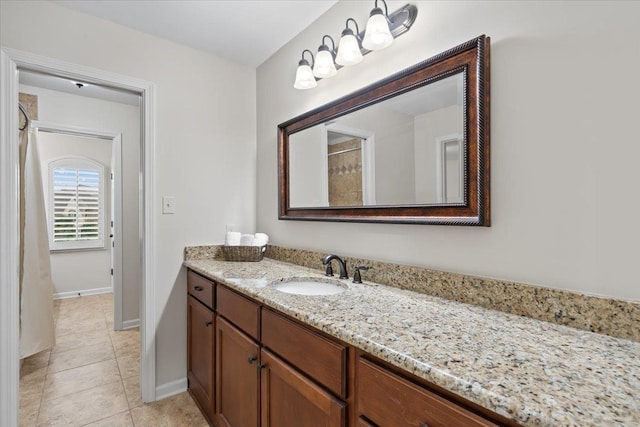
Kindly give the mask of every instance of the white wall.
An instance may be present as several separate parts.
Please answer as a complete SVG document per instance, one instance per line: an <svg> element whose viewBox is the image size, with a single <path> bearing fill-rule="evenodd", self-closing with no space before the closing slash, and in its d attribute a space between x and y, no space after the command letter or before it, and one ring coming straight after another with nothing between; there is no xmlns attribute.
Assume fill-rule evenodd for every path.
<svg viewBox="0 0 640 427"><path fill-rule="evenodd" d="M108 242L108 226L110 219L110 186L105 182L104 202L105 226L103 233L105 247L100 249L65 251L57 251L51 252L51 273L54 286L54 294L66 292L76 292L100 288L111 288L110 271L111 260ZM105 167L105 178L109 176L111 169L112 142L108 140L44 132L39 132L38 143L44 193L48 217L51 213L48 203L50 183L49 162L61 157L80 156L99 162Z"/></svg>
<svg viewBox="0 0 640 427"><path fill-rule="evenodd" d="M412 1L419 9L414 27L386 49L366 56L360 65L340 70L336 77L322 80L314 90L298 91L293 88L297 59L304 48L314 49L323 33L338 37L346 17L354 17L363 27L372 4L365 2L341 1L257 69L258 123L258 229L270 234L274 244L389 261L615 297L640 300L640 276L637 272L640 223L636 218L640 208L638 193L640 147L637 130L640 83L639 27L640 2L556 2ZM277 221L276 125L481 34L491 35L491 174L492 228L468 227ZM397 10L405 1L389 1L389 10Z"/></svg>
<svg viewBox="0 0 640 427"><path fill-rule="evenodd" d="M439 161L437 154L437 138L456 134L462 138L464 132L463 125L464 119L462 106L455 105L416 116L414 120L415 136L415 156L413 160L415 165L415 198L418 203L438 203L438 194L437 187L439 171L437 165Z"/></svg>
<svg viewBox="0 0 640 427"><path fill-rule="evenodd" d="M20 85L20 91L38 96L38 119L42 122L122 133L122 189L123 211L123 321L131 321L139 319L141 266L139 252L139 227L138 220L139 204L138 185L140 173L140 107L106 101L30 86ZM53 257L68 260L69 254ZM52 260L52 266L63 267ZM62 267L54 270L60 272ZM112 152L109 152L109 163ZM84 258L92 256L84 254Z"/></svg>
<svg viewBox="0 0 640 427"><path fill-rule="evenodd" d="M150 81L156 88L155 124L156 136L155 158L156 256L155 285L156 293L155 308L158 316L156 380L158 386L186 378L186 276L182 264L184 246L223 242L226 224L234 224L240 229L249 232L255 229L256 195L255 125L256 121L255 70L223 59L46 2L34 1L12 2L2 1L0 5L0 34L2 45ZM161 195L176 196L176 214L162 216L161 211Z"/></svg>

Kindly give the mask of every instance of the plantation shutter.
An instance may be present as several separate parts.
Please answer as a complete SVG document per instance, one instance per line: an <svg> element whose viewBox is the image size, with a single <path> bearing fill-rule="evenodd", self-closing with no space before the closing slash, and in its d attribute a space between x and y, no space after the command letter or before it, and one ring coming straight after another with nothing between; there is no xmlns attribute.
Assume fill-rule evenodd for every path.
<svg viewBox="0 0 640 427"><path fill-rule="evenodd" d="M84 161L77 161L75 166L73 159L62 159L50 164L50 193L49 220L52 249L75 249L103 247L103 229L104 169L99 165L91 167L92 162Z"/></svg>

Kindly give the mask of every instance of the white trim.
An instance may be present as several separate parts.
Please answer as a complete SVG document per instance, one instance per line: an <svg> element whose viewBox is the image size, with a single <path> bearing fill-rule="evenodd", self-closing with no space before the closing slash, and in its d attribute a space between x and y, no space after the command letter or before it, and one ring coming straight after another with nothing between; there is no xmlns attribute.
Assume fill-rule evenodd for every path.
<svg viewBox="0 0 640 427"><path fill-rule="evenodd" d="M88 289L76 291L70 291L53 294L53 298L54 300L80 297L94 295L103 294L112 292L112 287L104 287L102 288L98 288Z"/></svg>
<svg viewBox="0 0 640 427"><path fill-rule="evenodd" d="M447 185L446 178L446 150L444 148L445 144L452 142L457 142L461 151L462 149L462 136L458 133L454 134L444 135L436 138L436 194L438 203L456 203L461 201L449 202L446 198L446 189ZM459 194L464 195L464 165L460 164L459 173ZM464 160L460 151L460 163Z"/></svg>
<svg viewBox="0 0 640 427"><path fill-rule="evenodd" d="M156 328L155 273L154 185L154 86L150 82L10 48L2 47L0 88L3 95L0 99L0 134L2 138L0 153L0 199L3 203L0 209L0 276L2 283L0 290L0 379L0 425L12 426L17 425L18 413L19 376L18 327L19 323L18 300L19 291L18 268L19 239L18 230L19 225L18 158L17 106L18 102L18 68L131 91L141 94L141 115L142 165L140 234L142 266L141 319L141 394L144 402L154 402L156 394L156 359L155 336Z"/></svg>
<svg viewBox="0 0 640 427"><path fill-rule="evenodd" d="M0 273L0 379L0 426L18 426L19 370L19 235L19 175L18 130L16 124L18 120L18 90L17 65L3 50L0 54L0 115L0 201Z"/></svg>
<svg viewBox="0 0 640 427"><path fill-rule="evenodd" d="M131 320L123 321L121 330L124 330L136 328L140 326L140 319L133 319Z"/></svg>
<svg viewBox="0 0 640 427"><path fill-rule="evenodd" d="M157 400L164 399L178 394L183 392L187 390L188 384L187 378L185 376L184 378L167 383L161 385L156 388L156 396Z"/></svg>
<svg viewBox="0 0 640 427"><path fill-rule="evenodd" d="M36 128L41 132L46 132L112 140L112 158L111 171L114 176L113 190L110 195L111 199L111 209L113 214L111 219L114 223L114 248L108 248L112 251L113 269L112 283L114 298L114 330L123 330L123 251L123 221L122 178L122 133L114 131L95 129L36 121L32 121L31 126ZM111 228L105 225L105 232Z"/></svg>
<svg viewBox="0 0 640 427"><path fill-rule="evenodd" d="M356 128L342 124L338 122L334 122L329 124L325 125L324 140L324 149L328 150L327 146L328 142L328 132L333 132L355 137L362 139L361 156L362 154L362 183L363 205L367 206L376 205L375 186L375 133L372 131ZM328 161L326 153L323 154L323 173L328 173ZM328 207L328 177L323 178L327 183L326 193Z"/></svg>

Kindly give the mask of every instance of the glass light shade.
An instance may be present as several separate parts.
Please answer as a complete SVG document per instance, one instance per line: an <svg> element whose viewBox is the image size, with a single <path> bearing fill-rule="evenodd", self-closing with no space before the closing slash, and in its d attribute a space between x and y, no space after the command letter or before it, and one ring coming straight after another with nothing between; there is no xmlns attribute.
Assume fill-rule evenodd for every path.
<svg viewBox="0 0 640 427"><path fill-rule="evenodd" d="M393 37L390 31L386 16L381 13L375 13L375 8L367 23L364 38L362 44L364 48L373 51L383 49L391 44L393 40Z"/></svg>
<svg viewBox="0 0 640 427"><path fill-rule="evenodd" d="M317 53L313 69L313 75L319 78L328 78L337 75L337 70L335 66L334 60L332 55L327 48L327 50L320 49Z"/></svg>
<svg viewBox="0 0 640 427"><path fill-rule="evenodd" d="M307 61L303 61L305 62L299 65L296 72L296 77L294 85L294 88L299 89L310 89L316 87L317 83L310 66Z"/></svg>
<svg viewBox="0 0 640 427"><path fill-rule="evenodd" d="M335 62L340 65L345 66L355 65L361 62L363 58L358 41L354 35L347 33L341 37Z"/></svg>

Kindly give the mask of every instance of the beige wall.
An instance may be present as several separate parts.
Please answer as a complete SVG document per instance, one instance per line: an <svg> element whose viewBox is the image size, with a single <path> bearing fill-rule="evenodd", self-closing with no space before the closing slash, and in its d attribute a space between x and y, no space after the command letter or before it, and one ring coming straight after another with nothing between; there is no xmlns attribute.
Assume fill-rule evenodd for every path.
<svg viewBox="0 0 640 427"><path fill-rule="evenodd" d="M105 228L103 232L105 247L100 249L64 251L57 251L51 252L51 273L54 286L54 294L69 292L77 292L101 288L111 288L110 268L111 260L108 242L108 226L110 219L110 187L106 181L104 188L104 214ZM50 214L48 203L50 183L49 162L61 157L76 156L84 157L98 162L105 167L105 178L109 176L111 169L112 142L108 140L44 132L39 132L38 143L45 201L48 218Z"/></svg>
<svg viewBox="0 0 640 427"><path fill-rule="evenodd" d="M139 233L138 218L139 206L138 183L140 167L140 124L139 107L106 101L30 86L20 85L20 91L38 96L39 119L41 122L122 133L122 177L123 223L123 321L139 320L141 270L139 252ZM71 265L75 257L67 253L52 257L52 270L57 273L59 279L70 277L63 274L64 266ZM111 158L111 144L109 143L107 162L109 165ZM95 261L95 256L85 253L81 256L85 259L89 257ZM57 286L63 286L63 280L55 281ZM48 148L42 144L43 151ZM93 264L97 268L103 265ZM74 286L68 290L76 290Z"/></svg>
<svg viewBox="0 0 640 427"><path fill-rule="evenodd" d="M156 87L155 124L156 137L155 158L155 231L156 235L155 296L155 310L157 314L157 385L162 386L186 378L186 275L182 267L183 251L186 245L210 244L224 241L225 224L234 224L241 230L249 232L255 229L256 138L255 69L232 62L65 8L51 2L27 1L1 1L0 6L0 36L2 45L150 81ZM163 195L176 196L176 215L161 215L161 199Z"/></svg>
<svg viewBox="0 0 640 427"><path fill-rule="evenodd" d="M640 146L637 135L640 57L638 53L640 2L551 2L415 1L419 11L414 27L385 50L368 55L360 65L340 70L336 77L320 81L315 90L299 91L292 88L297 61L303 48L314 49L323 33L338 37L346 17L352 17L364 26L371 5L365 2L341 1L257 69L258 229L270 234L275 244L395 262L609 296L640 300L640 276L637 271L640 224L635 217L640 208L638 194ZM387 225L288 221L277 221L276 125L481 34L491 35L491 178L493 226L489 228L405 225ZM399 8L405 1L389 1L390 11Z"/></svg>

